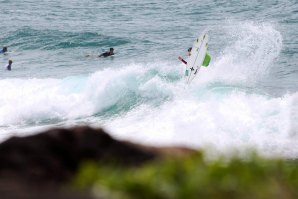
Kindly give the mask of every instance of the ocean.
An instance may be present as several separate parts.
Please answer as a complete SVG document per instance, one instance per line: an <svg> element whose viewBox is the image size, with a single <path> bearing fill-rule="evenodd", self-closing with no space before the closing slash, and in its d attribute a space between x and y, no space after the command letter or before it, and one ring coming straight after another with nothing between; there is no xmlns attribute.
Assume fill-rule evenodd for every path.
<svg viewBox="0 0 298 199"><path fill-rule="evenodd" d="M201 1L169 0L165 1L153 0L134 1L130 0L67 0L63 1L51 0L40 1L26 0L0 0L0 47L8 46L8 55L0 54L0 140L3 141L12 136L24 136L55 127L70 127L78 125L88 125L94 127L102 127L117 139L158 146L176 145L225 153L236 150L243 151L252 148L265 155L292 158L298 158L298 0L246 1L205 0ZM190 85L186 85L184 75L185 66L178 59L178 55L187 58L187 50L204 30L209 34L209 46L208 51L211 56L211 64L207 67L203 67ZM100 58L96 57L111 47L115 49L114 57ZM5 69L9 59L13 61L11 72Z"/></svg>

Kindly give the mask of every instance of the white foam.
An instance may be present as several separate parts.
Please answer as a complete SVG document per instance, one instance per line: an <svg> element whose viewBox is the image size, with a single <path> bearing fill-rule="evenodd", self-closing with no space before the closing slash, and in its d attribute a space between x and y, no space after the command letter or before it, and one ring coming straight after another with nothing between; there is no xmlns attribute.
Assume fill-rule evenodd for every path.
<svg viewBox="0 0 298 199"><path fill-rule="evenodd" d="M158 99L160 94L166 96L171 94L162 85L162 78L155 69L149 66L145 70L143 65L132 64L123 68L118 68L114 69L108 68L97 72L89 76L76 76L63 79L8 79L0 80L0 88L1 92L0 101L0 126L15 125L22 123L39 123L45 120L65 120L86 117L98 113L115 105L131 101L130 97L134 97L149 98L146 100L150 100ZM150 76L151 70L153 70L153 74ZM162 95L160 98L163 99Z"/></svg>
<svg viewBox="0 0 298 199"><path fill-rule="evenodd" d="M244 22L238 22L232 21L230 26L225 26L219 31L223 31L222 35L225 35L227 42L221 51L220 56L213 58L210 70L206 76L202 76L201 79L205 79L208 81L216 79L229 83L244 83L247 85L252 85L267 75L271 67L273 67L274 61L278 56L282 47L282 36L279 31L276 30L272 24L266 23L256 23L248 21Z"/></svg>
<svg viewBox="0 0 298 199"><path fill-rule="evenodd" d="M219 98L215 96L204 100L190 99L177 99L171 102L166 103L159 109L154 109L149 106L143 106L129 113L123 118L118 118L111 122L107 125L108 129L117 136L123 139L135 140L139 142L158 145L171 144L176 144L196 147L201 148L211 145L220 151L224 151L233 148L237 148L254 147L265 153L279 155L290 156L294 157L298 155L298 148L294 137L298 135L293 130L293 112L291 112L293 104L293 100L297 99L298 93L280 98L266 98L268 97L253 94L249 95L242 92L233 92Z"/></svg>

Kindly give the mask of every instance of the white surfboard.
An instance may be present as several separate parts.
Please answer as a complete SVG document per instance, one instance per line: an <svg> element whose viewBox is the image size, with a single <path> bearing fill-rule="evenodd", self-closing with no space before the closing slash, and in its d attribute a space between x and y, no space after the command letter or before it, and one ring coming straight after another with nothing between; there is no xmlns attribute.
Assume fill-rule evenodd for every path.
<svg viewBox="0 0 298 199"><path fill-rule="evenodd" d="M187 84L190 84L191 82L195 77L203 63L205 57L207 52L208 44L208 35L205 33L204 33L196 39L194 43L191 51L191 55L188 60L186 67L185 75Z"/></svg>

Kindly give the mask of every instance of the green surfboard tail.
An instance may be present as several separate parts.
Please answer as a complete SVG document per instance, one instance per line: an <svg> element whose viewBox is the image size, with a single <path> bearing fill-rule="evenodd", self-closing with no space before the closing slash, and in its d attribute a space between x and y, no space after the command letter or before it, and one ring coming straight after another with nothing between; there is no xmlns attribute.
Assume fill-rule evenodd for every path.
<svg viewBox="0 0 298 199"><path fill-rule="evenodd" d="M207 52L202 65L206 67L208 67L209 64L211 60L211 57L210 56Z"/></svg>

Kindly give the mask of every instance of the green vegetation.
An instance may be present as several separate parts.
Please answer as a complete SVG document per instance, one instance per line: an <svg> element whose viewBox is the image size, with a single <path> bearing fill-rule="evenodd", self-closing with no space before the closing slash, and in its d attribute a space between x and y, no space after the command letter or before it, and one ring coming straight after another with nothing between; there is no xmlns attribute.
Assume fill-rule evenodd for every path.
<svg viewBox="0 0 298 199"><path fill-rule="evenodd" d="M111 198L162 199L190 199L194 198L213 199L281 199L298 198L298 162L275 159L266 159L254 154L249 155L249 158L244 158L234 157L228 160L224 158L220 158L212 161L206 161L203 154L198 152L196 154L181 158L171 158L155 161L136 168L131 168L91 163L87 163L83 165L75 180L75 186L80 188L92 190L94 194L98 193L106 198Z"/></svg>

